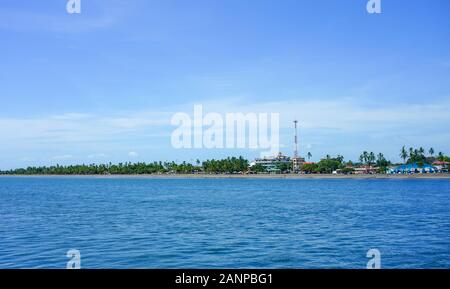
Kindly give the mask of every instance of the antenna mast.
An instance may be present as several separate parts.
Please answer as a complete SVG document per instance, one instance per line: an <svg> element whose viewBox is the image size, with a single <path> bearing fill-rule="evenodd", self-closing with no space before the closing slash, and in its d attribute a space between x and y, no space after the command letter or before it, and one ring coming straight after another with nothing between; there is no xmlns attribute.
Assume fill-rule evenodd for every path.
<svg viewBox="0 0 450 289"><path fill-rule="evenodd" d="M298 158L298 136L297 127L298 121L296 120L295 119L294 124L295 133L294 136L295 136L294 139L294 158Z"/></svg>

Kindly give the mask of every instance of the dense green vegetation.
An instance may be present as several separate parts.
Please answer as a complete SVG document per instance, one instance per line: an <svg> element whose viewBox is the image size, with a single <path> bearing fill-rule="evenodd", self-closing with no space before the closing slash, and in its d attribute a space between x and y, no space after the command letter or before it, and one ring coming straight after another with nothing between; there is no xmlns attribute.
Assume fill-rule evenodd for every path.
<svg viewBox="0 0 450 289"><path fill-rule="evenodd" d="M194 164L186 162L179 163L171 162L133 163L105 164L73 165L67 166L31 167L6 171L0 171L0 174L23 175L131 175L154 174L193 174L197 173L212 174L231 174L254 173L267 173L267 168L261 165L256 165L249 168L249 161L242 157L229 157L229 158L218 160L213 159L204 161L197 160ZM340 173L347 174L353 173L355 168L359 167L370 168L376 168L378 173L385 173L392 163L384 157L382 153L377 154L365 151L359 156L359 163L345 162L343 156L332 157L328 155L316 163L304 163L300 169L304 173L311 174L315 173L328 174L338 170ZM416 163L420 166L427 163L432 163L436 160L450 162L450 157L446 156L440 151L436 156L433 147L426 152L423 148L416 149L412 148L407 149L403 147L400 152L400 156L406 164ZM276 166L276 171L283 173L289 173L293 170L290 163L281 163ZM312 156L309 152L308 159Z"/></svg>
<svg viewBox="0 0 450 289"><path fill-rule="evenodd" d="M333 158L329 156L327 156L323 159L317 163L308 163L303 165L301 169L303 172L311 174L312 173L324 173L329 174L335 171L339 170L343 174L350 174L354 172L354 167L371 167L376 166L380 172L385 172L391 164L384 156L382 153L376 155L372 152L363 152L360 157L360 162L355 164L351 161L345 162L343 156L338 156Z"/></svg>
<svg viewBox="0 0 450 289"><path fill-rule="evenodd" d="M201 171L208 173L238 173L247 172L249 165L249 161L241 157L237 158L234 157L221 160L208 160L202 163Z"/></svg>
<svg viewBox="0 0 450 289"><path fill-rule="evenodd" d="M112 175L167 174L173 173L176 174L190 174L199 172L212 173L227 173L231 174L244 172L248 170L249 161L241 157L237 158L233 157L221 160L210 160L204 161L201 165L198 159L195 165L185 162L178 164L174 162L133 163L105 164L99 164L64 166L59 165L47 167L29 167L25 169L19 169L0 172L0 174L31 175Z"/></svg>
<svg viewBox="0 0 450 289"><path fill-rule="evenodd" d="M260 164L256 164L258 165L255 165L250 168L250 172L253 173L264 173L266 172L266 168Z"/></svg>
<svg viewBox="0 0 450 289"><path fill-rule="evenodd" d="M437 160L440 161L450 162L450 157L446 156L441 152L439 152L435 157L435 152L433 148L428 149L428 155L423 147L418 148L418 149L410 147L409 149L406 149L405 146L401 149L400 156L406 164L411 164L415 163L419 164L419 166L427 163L431 163Z"/></svg>
<svg viewBox="0 0 450 289"><path fill-rule="evenodd" d="M345 166L344 161L344 157L340 156L339 156L335 158L331 158L330 156L326 156L326 158L321 160L317 164L317 168L318 172L323 173L331 174L335 170L343 168Z"/></svg>

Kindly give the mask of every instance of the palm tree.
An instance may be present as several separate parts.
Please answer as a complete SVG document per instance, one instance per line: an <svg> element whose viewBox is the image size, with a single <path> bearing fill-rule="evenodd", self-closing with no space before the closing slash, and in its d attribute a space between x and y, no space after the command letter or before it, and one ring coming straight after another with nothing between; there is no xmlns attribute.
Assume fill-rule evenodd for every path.
<svg viewBox="0 0 450 289"><path fill-rule="evenodd" d="M405 164L406 162L407 157L408 159L408 152L406 150L405 146L403 146L400 154L400 156L403 160Z"/></svg>
<svg viewBox="0 0 450 289"><path fill-rule="evenodd" d="M367 164L368 162L369 155L367 151L364 151L362 156L363 156L364 163Z"/></svg>
<svg viewBox="0 0 450 289"><path fill-rule="evenodd" d="M384 155L381 153L380 152L377 156L378 160L383 160L384 159Z"/></svg>
<svg viewBox="0 0 450 289"><path fill-rule="evenodd" d="M438 158L440 161L444 161L445 158L443 153L441 152L438 153Z"/></svg>
<svg viewBox="0 0 450 289"><path fill-rule="evenodd" d="M430 148L429 151L430 156L433 157L435 152L433 148Z"/></svg>
<svg viewBox="0 0 450 289"><path fill-rule="evenodd" d="M425 149L422 147L420 147L418 152L420 153L418 154L424 155L425 153Z"/></svg>
<svg viewBox="0 0 450 289"><path fill-rule="evenodd" d="M369 166L370 168L372 164L372 162L373 164L376 159L375 154L372 152L371 151L369 155L368 153L367 160Z"/></svg>
<svg viewBox="0 0 450 289"><path fill-rule="evenodd" d="M311 152L308 152L307 157L309 162L309 160L310 160L312 156Z"/></svg>
<svg viewBox="0 0 450 289"><path fill-rule="evenodd" d="M383 168L383 167L387 167L389 163L385 157L383 153L379 153L377 156L377 162L376 162L378 167Z"/></svg>

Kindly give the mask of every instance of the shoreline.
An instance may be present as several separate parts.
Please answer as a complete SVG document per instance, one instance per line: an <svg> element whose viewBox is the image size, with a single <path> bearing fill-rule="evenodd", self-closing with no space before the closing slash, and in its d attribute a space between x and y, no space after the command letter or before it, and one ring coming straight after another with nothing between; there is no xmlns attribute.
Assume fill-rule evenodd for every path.
<svg viewBox="0 0 450 289"><path fill-rule="evenodd" d="M216 175L190 174L162 175L155 175L145 174L143 175L0 175L0 178L14 177L15 178L82 178L105 179L285 179L294 180L323 179L337 180L342 179L370 180L373 179L396 179L400 180L409 179L450 179L450 174L426 174L404 175L344 175L322 174L308 174L302 175L298 174L272 175L234 175L230 174Z"/></svg>

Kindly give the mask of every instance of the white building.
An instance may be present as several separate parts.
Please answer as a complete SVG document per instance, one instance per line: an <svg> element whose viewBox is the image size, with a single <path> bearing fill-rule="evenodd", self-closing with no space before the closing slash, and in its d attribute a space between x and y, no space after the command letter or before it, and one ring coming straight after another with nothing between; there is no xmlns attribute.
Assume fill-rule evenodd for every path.
<svg viewBox="0 0 450 289"><path fill-rule="evenodd" d="M287 156L285 156L281 153L274 157L268 157L257 159L251 163L250 164L250 168L256 165L260 165L266 168L266 170L270 171L274 171L278 170L279 166L282 165L287 165L287 166L292 169L294 165L295 167L299 167L306 161L302 158L291 158Z"/></svg>
<svg viewBox="0 0 450 289"><path fill-rule="evenodd" d="M250 167L252 167L256 165L261 165L265 167L267 169L273 169L278 167L278 165L285 164L291 165L291 160L289 157L285 156L281 153L280 152L277 156L273 157L268 157L257 159L251 163L250 162Z"/></svg>

